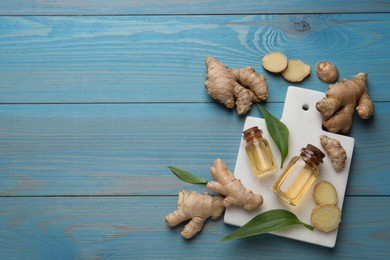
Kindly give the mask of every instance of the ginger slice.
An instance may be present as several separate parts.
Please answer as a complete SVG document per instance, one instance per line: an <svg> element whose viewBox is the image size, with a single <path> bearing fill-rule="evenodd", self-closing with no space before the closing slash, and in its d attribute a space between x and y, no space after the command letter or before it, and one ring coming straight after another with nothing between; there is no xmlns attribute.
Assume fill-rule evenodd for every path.
<svg viewBox="0 0 390 260"><path fill-rule="evenodd" d="M321 181L315 185L313 192L313 197L315 201L318 205L324 204L333 205L337 205L338 200L338 196L337 192L335 188L330 182L326 181Z"/></svg>
<svg viewBox="0 0 390 260"><path fill-rule="evenodd" d="M324 205L319 205L312 210L311 217L311 222L314 227L321 231L325 232L329 232L337 228L341 220L341 210L336 206L335 205L323 204Z"/></svg>
<svg viewBox="0 0 390 260"><path fill-rule="evenodd" d="M286 55L281 52L271 52L267 54L262 58L262 64L264 68L268 71L273 73L277 73L281 72L287 68L288 62Z"/></svg>
<svg viewBox="0 0 390 260"><path fill-rule="evenodd" d="M303 81L310 73L310 66L298 59L290 59L292 60L288 60L288 64L286 69L282 72L282 76L288 81L296 83L299 82Z"/></svg>

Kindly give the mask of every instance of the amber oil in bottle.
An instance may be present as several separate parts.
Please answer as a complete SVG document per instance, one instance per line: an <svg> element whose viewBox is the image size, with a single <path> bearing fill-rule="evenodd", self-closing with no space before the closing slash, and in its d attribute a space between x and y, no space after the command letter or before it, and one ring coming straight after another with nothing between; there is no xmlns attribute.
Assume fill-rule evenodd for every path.
<svg viewBox="0 0 390 260"><path fill-rule="evenodd" d="M272 189L279 197L283 201L294 206L296 206L307 191L311 186L318 175L319 172L318 167L325 155L321 150L311 144L307 144L306 148L302 148L300 155L293 157L280 176L273 186Z"/></svg>
<svg viewBox="0 0 390 260"><path fill-rule="evenodd" d="M273 173L276 169L276 165L272 151L267 140L262 137L262 131L256 126L248 129L243 132L244 136L243 136L247 143L245 149L249 159L252 170L254 175L258 177L263 176L267 174Z"/></svg>

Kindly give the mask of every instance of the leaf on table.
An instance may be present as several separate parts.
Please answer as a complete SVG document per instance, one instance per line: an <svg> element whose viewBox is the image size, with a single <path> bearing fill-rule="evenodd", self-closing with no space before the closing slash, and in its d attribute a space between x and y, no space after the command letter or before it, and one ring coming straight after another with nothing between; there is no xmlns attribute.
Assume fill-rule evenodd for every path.
<svg viewBox="0 0 390 260"><path fill-rule="evenodd" d="M195 184L207 184L208 180L201 178L192 174L188 172L172 166L168 166L169 169L178 177L182 180L188 183Z"/></svg>

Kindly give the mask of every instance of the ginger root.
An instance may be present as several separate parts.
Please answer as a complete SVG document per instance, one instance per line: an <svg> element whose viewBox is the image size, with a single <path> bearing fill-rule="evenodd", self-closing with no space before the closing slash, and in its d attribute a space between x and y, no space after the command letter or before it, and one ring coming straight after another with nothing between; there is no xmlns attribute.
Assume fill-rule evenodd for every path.
<svg viewBox="0 0 390 260"><path fill-rule="evenodd" d="M332 62L328 61L321 61L316 64L316 74L318 78L322 81L327 83L331 83L336 82L339 76L339 73L337 68Z"/></svg>
<svg viewBox="0 0 390 260"><path fill-rule="evenodd" d="M286 68L288 64L288 60L285 54L281 52L271 52L267 54L262 58L262 64L264 68L265 69L270 72L275 73L279 73L286 69Z"/></svg>
<svg viewBox="0 0 390 260"><path fill-rule="evenodd" d="M333 205L337 205L338 199L338 195L334 185L327 181L321 181L315 185L313 192L313 197L317 205L326 204Z"/></svg>
<svg viewBox="0 0 390 260"><path fill-rule="evenodd" d="M282 71L282 75L287 81L296 83L299 82L303 81L309 74L310 76L310 66L306 64L302 61L298 59L290 59L292 60L288 60L288 64L286 69Z"/></svg>
<svg viewBox="0 0 390 260"><path fill-rule="evenodd" d="M217 181L209 181L206 186L210 190L214 191L225 196L226 196L223 201L223 205L226 207L233 205L237 206L241 206L245 209L249 211L257 208L262 205L263 201L263 197L259 194L255 194L251 191L245 188L240 180L235 178L233 174L232 174L223 160L219 158L215 160L213 165L210 169L210 171L216 180Z"/></svg>
<svg viewBox="0 0 390 260"><path fill-rule="evenodd" d="M165 217L166 222L170 227L175 226L184 221L190 220L188 224L184 226L181 235L186 239L190 239L195 235L201 230L206 219L210 217L214 220L218 219L221 216L225 209L223 205L223 197L218 195L212 196L206 193L203 195L198 193L194 191L189 192L184 190L180 190L178 197L178 203L177 210L170 214Z"/></svg>
<svg viewBox="0 0 390 260"><path fill-rule="evenodd" d="M249 111L253 102L258 102L265 101L268 97L268 89L265 76L256 73L252 67L248 67L237 69L227 67L221 62L209 56L205 61L208 72L205 83L205 87L208 94L218 102L223 104L228 108L232 108L236 105L238 114L243 115Z"/></svg>
<svg viewBox="0 0 390 260"><path fill-rule="evenodd" d="M324 149L328 155L336 172L339 172L343 170L345 166L345 162L347 158L346 152L344 148L343 148L338 140L328 137L325 135L321 135L320 138L321 145Z"/></svg>
<svg viewBox="0 0 390 260"><path fill-rule="evenodd" d="M165 219L168 226L175 226L184 221L190 220L188 224L182 230L182 236L187 239L191 238L201 230L206 219L210 217L215 220L221 216L226 207L233 205L242 206L247 210L251 210L259 207L263 202L263 197L252 192L244 187L240 180L236 179L230 171L224 161L218 158L210 169L210 170L217 181L208 181L205 187L222 195L211 196L206 193L203 195L193 191L189 192L184 190L180 190L178 200L177 209L172 213L166 216Z"/></svg>
<svg viewBox="0 0 390 260"><path fill-rule="evenodd" d="M348 133L351 127L352 123L354 108L356 107L359 117L363 119L368 119L374 114L374 105L368 94L367 85L367 74L363 73L359 73L350 80L343 79L338 83L329 86L326 92L326 97L316 103L316 107L323 117L323 125L328 131L336 133L341 131L343 133Z"/></svg>
<svg viewBox="0 0 390 260"><path fill-rule="evenodd" d="M321 204L316 207L312 210L311 217L311 222L314 227L324 232L329 232L337 228L341 220L341 211L337 206L333 205L325 204Z"/></svg>

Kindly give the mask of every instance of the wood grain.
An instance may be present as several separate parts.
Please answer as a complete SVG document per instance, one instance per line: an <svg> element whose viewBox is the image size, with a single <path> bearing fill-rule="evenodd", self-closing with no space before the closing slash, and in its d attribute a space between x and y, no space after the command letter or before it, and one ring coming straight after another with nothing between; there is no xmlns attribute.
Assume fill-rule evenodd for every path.
<svg viewBox="0 0 390 260"><path fill-rule="evenodd" d="M247 0L238 1L228 0L223 1L219 0L212 1L208 0L194 0L185 2L176 0L145 0L141 1L131 0L112 0L108 2L99 0L72 1L66 0L2 0L0 3L0 15L106 15L110 15L125 14L129 15L148 14L230 14L234 13L238 14L279 13L345 13L362 12L366 13L371 12L389 12L390 8L388 1L382 0L372 0L368 3L364 1L344 0L345 1L330 0L325 2L321 1L310 0L302 2L298 0L280 1L265 0L261 1Z"/></svg>
<svg viewBox="0 0 390 260"><path fill-rule="evenodd" d="M177 188L194 187L180 181L166 168L169 164L189 171L206 179L210 179L209 168L217 157L224 159L233 171L245 117L238 117L235 112L226 110L222 105L214 103L183 104L84 104L0 105L0 135L0 170L2 174L0 185L0 194L8 196L33 195L151 195L177 195ZM373 119L366 122L358 118L355 119L351 134L356 140L347 193L351 195L389 195L389 188L383 182L387 177L390 166L388 158L390 146L388 135L390 116L390 103L386 102L375 102L377 111ZM269 103L265 105L275 116L280 117L283 103ZM249 115L261 117L260 112L255 106Z"/></svg>
<svg viewBox="0 0 390 260"><path fill-rule="evenodd" d="M288 83L279 75L273 75L264 71L260 63L261 57L270 51L277 50L285 52L289 58L299 58L314 67L319 60L328 59L334 62L339 68L341 77L350 78L362 71L369 74L369 92L374 101L390 101L390 88L386 88L388 81L383 75L387 75L390 62L388 58L390 41L389 15L383 14L339 14L337 15L270 15L172 16L59 17L0 17L0 103L78 103L131 102L211 102L203 87L206 74L204 58L209 55L213 56L231 67L243 67L251 65L260 73L266 74L269 86L269 102L283 102ZM326 91L327 85L319 81L312 69L312 75L299 86L322 91Z"/></svg>
<svg viewBox="0 0 390 260"><path fill-rule="evenodd" d="M287 258L298 255L300 259L321 259L334 258L338 259L361 258L387 259L389 253L388 244L390 242L388 221L390 214L388 198L378 197L348 197L346 200L336 248L331 249L295 241L270 235L265 235L227 242L217 241L235 228L224 224L221 219L217 221L207 221L203 230L199 235L190 241L186 241L180 236L181 224L176 228L169 228L164 221L165 215L175 210L177 197L142 197L109 197L65 198L0 198L0 207L3 211L0 215L0 257L4 259L22 258L27 259L37 258L86 259L99 258L132 259L136 254L138 258L157 259L219 259L229 255L230 259L252 258L260 253L270 258Z"/></svg>
<svg viewBox="0 0 390 260"><path fill-rule="evenodd" d="M359 1L353 0L307 1L197 0L184 2L175 0L150 1L118 0L107 1L93 0L1 0L0 8L0 259L281 259L388 259L390 254L389 155L390 90L388 86L390 33L389 21L390 5L388 0ZM270 95L266 106L275 116L280 117L287 88L290 84L277 75L266 73L259 62L265 53L275 50L283 51L291 58L298 58L313 66L318 60L329 59L337 65L342 77L349 78L361 71L368 73L369 92L375 103L376 112L372 119L364 121L356 117L350 134L356 141L336 249L330 249L269 235L222 243L217 240L236 228L219 221L207 221L204 230L193 241L185 241L180 235L181 226L169 229L163 217L175 209L179 189L205 191L204 187L183 183L167 169L168 164L180 167L206 179L210 178L209 168L216 157L224 158L230 168L234 168L244 120L209 98L203 86L206 75L204 59L209 54L231 67L252 66L259 72L267 75ZM328 87L316 78L312 69L312 75L298 86L321 91ZM261 116L255 107L248 115Z"/></svg>

